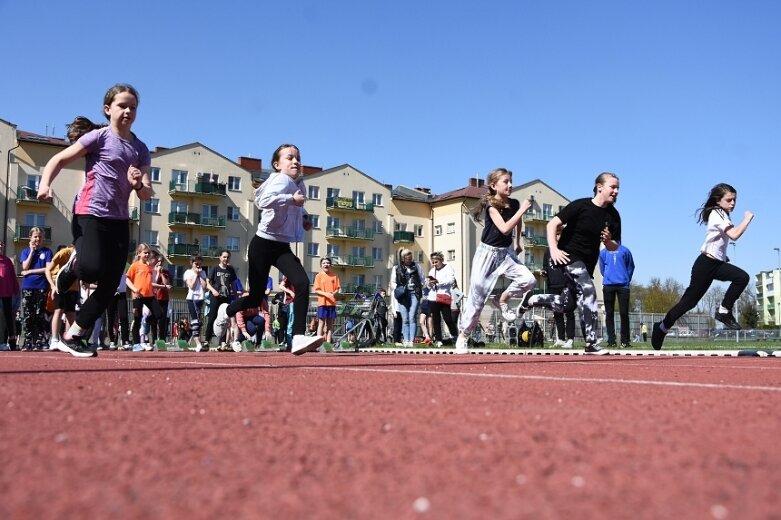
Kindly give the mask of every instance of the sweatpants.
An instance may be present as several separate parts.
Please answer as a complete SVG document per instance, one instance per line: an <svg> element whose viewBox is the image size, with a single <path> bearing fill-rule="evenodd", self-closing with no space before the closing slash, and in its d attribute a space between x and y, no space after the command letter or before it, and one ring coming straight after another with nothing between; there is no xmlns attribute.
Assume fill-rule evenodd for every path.
<svg viewBox="0 0 781 520"><path fill-rule="evenodd" d="M486 301L500 276L504 276L512 280L508 290L511 297L522 297L536 286L536 281L532 273L525 265L521 264L514 252L509 248L494 247L481 243L478 247L474 255L470 280L469 296L460 314L459 327L464 334L468 336L475 329Z"/></svg>

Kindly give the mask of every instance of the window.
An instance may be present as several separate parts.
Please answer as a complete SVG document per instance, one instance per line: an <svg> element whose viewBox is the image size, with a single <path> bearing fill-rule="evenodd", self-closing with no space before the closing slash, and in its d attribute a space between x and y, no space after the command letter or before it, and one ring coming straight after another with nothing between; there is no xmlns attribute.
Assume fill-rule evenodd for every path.
<svg viewBox="0 0 781 520"><path fill-rule="evenodd" d="M332 198L341 196L340 195L340 189L338 188L327 188L327 198Z"/></svg>
<svg viewBox="0 0 781 520"><path fill-rule="evenodd" d="M219 255L218 236L216 235L202 235L200 239L200 248L202 256L213 256L215 257Z"/></svg>
<svg viewBox="0 0 781 520"><path fill-rule="evenodd" d="M382 275L375 275L374 278L374 286L375 290L383 289L384 285L384 280Z"/></svg>
<svg viewBox="0 0 781 520"><path fill-rule="evenodd" d="M159 214L159 206L160 200L156 198L152 198L144 201L144 209L145 213L150 214Z"/></svg>
<svg viewBox="0 0 781 520"><path fill-rule="evenodd" d="M233 191L240 191L241 189L241 178L237 176L229 176L228 179L227 189Z"/></svg>
<svg viewBox="0 0 781 520"><path fill-rule="evenodd" d="M456 257L456 251L454 250L448 250L447 253L447 261L455 261Z"/></svg>
<svg viewBox="0 0 781 520"><path fill-rule="evenodd" d="M352 191L352 198L356 206L364 204L365 200L365 192L356 191Z"/></svg>
<svg viewBox="0 0 781 520"><path fill-rule="evenodd" d="M177 213L187 213L188 211L188 206L186 202L178 201L172 201L171 204L171 211Z"/></svg>
<svg viewBox="0 0 781 520"><path fill-rule="evenodd" d="M150 170L150 178L151 182L155 183L159 183L161 182L160 177L160 168L158 167L151 167Z"/></svg>
<svg viewBox="0 0 781 520"><path fill-rule="evenodd" d="M319 229L320 227L319 219L319 215L311 214L309 214L308 217L313 229Z"/></svg>
<svg viewBox="0 0 781 520"><path fill-rule="evenodd" d="M33 174L28 174L27 179L27 183L26 185L27 191L31 196L36 197L42 176Z"/></svg>
<svg viewBox="0 0 781 520"><path fill-rule="evenodd" d="M310 256L319 256L319 243L318 243L311 242L307 243L307 255Z"/></svg>
<svg viewBox="0 0 781 520"><path fill-rule="evenodd" d="M383 224L381 221L374 221L374 230L375 234L382 234L384 233L384 229Z"/></svg>
<svg viewBox="0 0 781 520"><path fill-rule="evenodd" d="M543 219L548 220L552 219L552 205L550 204L543 204Z"/></svg>
<svg viewBox="0 0 781 520"><path fill-rule="evenodd" d="M180 189L187 189L188 177L188 172L184 170L172 169L172 180L176 187Z"/></svg>
<svg viewBox="0 0 781 520"><path fill-rule="evenodd" d="M212 172L198 172L197 175L198 182L204 182L216 184L219 182L219 174Z"/></svg>
<svg viewBox="0 0 781 520"><path fill-rule="evenodd" d="M438 225L434 226L434 235L437 236L441 236L442 234L442 227L441 225Z"/></svg>
<svg viewBox="0 0 781 520"><path fill-rule="evenodd" d="M373 247L372 250L372 259L376 261L382 261L383 259L383 249L379 247Z"/></svg>
<svg viewBox="0 0 781 520"><path fill-rule="evenodd" d="M27 213L25 216L25 226L36 226L41 227L46 226L46 215L44 214Z"/></svg>
<svg viewBox="0 0 781 520"><path fill-rule="evenodd" d="M308 185L308 198L312 200L319 200L320 198L320 190L319 186L312 185Z"/></svg>
<svg viewBox="0 0 781 520"><path fill-rule="evenodd" d="M327 219L327 228L339 228L340 226L340 218L338 217L333 217L329 216Z"/></svg>
<svg viewBox="0 0 781 520"><path fill-rule="evenodd" d="M365 230L366 228L366 221L363 219L355 219L357 220L353 220L352 228L354 229L361 230Z"/></svg>
<svg viewBox="0 0 781 520"><path fill-rule="evenodd" d="M447 234L454 234L455 232L455 223L453 222L447 224Z"/></svg>
<svg viewBox="0 0 781 520"><path fill-rule="evenodd" d="M238 237L226 237L226 249L233 252L235 251L239 251L240 249L240 238Z"/></svg>
<svg viewBox="0 0 781 520"><path fill-rule="evenodd" d="M372 202L374 206L383 206L383 198L382 194L376 193L375 192L372 196Z"/></svg>
<svg viewBox="0 0 781 520"><path fill-rule="evenodd" d="M423 232L424 226L422 225L414 225L414 232L416 237L423 237Z"/></svg>
<svg viewBox="0 0 781 520"><path fill-rule="evenodd" d="M327 247L327 256L332 258L341 256L340 255L340 246L338 245L328 244Z"/></svg>
<svg viewBox="0 0 781 520"><path fill-rule="evenodd" d="M168 237L169 244L184 244L187 242L186 238L185 233L181 232L173 232L169 234L169 239Z"/></svg>
<svg viewBox="0 0 781 520"><path fill-rule="evenodd" d="M425 256L423 252L421 251L417 251L415 257L416 255L416 261L421 264L425 261Z"/></svg>
<svg viewBox="0 0 781 520"><path fill-rule="evenodd" d="M315 279L318 273L319 272L311 271L310 270L310 275L309 280L310 278L310 284L314 284Z"/></svg>
<svg viewBox="0 0 781 520"><path fill-rule="evenodd" d="M395 229L393 230L398 231L406 231L407 227L407 224L405 223L401 223L397 222L394 226Z"/></svg>
<svg viewBox="0 0 781 520"><path fill-rule="evenodd" d="M158 231L152 230L148 230L143 232L143 241L151 246L155 246L159 245L158 240Z"/></svg>
<svg viewBox="0 0 781 520"><path fill-rule="evenodd" d="M201 214L204 219L218 219L218 206L214 205L202 204L202 210Z"/></svg>
<svg viewBox="0 0 781 520"><path fill-rule="evenodd" d="M352 279L353 284L357 286L363 286L365 282L365 275L354 275Z"/></svg>
<svg viewBox="0 0 781 520"><path fill-rule="evenodd" d="M228 206L227 211L227 217L229 221L233 221L235 222L239 221L240 217L240 212L238 207L232 206Z"/></svg>
<svg viewBox="0 0 781 520"><path fill-rule="evenodd" d="M352 249L352 256L360 258L365 258L365 247L354 246Z"/></svg>

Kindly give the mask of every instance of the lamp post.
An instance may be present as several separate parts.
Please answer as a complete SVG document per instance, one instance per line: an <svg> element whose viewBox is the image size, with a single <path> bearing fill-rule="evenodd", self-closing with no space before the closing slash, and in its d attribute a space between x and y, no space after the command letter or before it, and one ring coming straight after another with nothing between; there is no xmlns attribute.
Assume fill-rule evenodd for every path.
<svg viewBox="0 0 781 520"><path fill-rule="evenodd" d="M779 265L778 271L774 275L773 285L774 289L774 298L776 302L776 309L775 318L776 324L779 328L779 339L781 339L781 300L778 295L781 294L781 271L781 248L776 247L772 249L777 252Z"/></svg>

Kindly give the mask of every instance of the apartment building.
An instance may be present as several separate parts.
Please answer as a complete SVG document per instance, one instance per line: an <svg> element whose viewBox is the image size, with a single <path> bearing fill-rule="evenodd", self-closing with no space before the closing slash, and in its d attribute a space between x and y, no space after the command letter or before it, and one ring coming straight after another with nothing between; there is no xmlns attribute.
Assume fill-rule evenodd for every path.
<svg viewBox="0 0 781 520"><path fill-rule="evenodd" d="M781 326L781 282L781 266L780 268L769 271L763 271L755 275L755 284L757 304L757 310L760 324L772 326Z"/></svg>

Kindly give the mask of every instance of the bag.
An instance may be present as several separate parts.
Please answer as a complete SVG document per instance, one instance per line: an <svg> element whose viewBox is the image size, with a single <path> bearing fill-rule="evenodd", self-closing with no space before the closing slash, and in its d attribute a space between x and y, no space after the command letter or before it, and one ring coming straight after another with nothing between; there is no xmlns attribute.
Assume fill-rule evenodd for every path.
<svg viewBox="0 0 781 520"><path fill-rule="evenodd" d="M407 290L405 286L397 286L394 290L394 296L396 300L400 302L404 299L406 298Z"/></svg>
<svg viewBox="0 0 781 520"><path fill-rule="evenodd" d="M435 302L441 304L450 306L452 302L452 298L450 294L446 293L437 293L436 295Z"/></svg>

